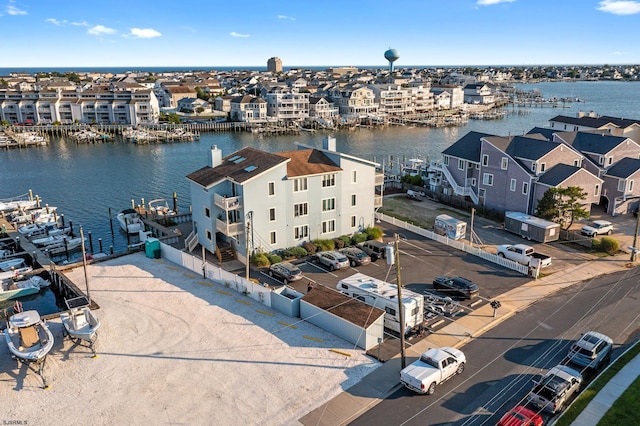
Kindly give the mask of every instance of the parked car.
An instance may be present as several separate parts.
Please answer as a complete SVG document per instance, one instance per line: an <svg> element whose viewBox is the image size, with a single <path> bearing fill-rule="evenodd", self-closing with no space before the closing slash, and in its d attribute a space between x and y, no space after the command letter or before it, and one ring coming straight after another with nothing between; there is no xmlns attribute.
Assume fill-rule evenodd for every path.
<svg viewBox="0 0 640 426"><path fill-rule="evenodd" d="M521 405L518 405L507 412L499 421L498 426L543 426L543 419L540 414Z"/></svg>
<svg viewBox="0 0 640 426"><path fill-rule="evenodd" d="M592 237L596 237L599 235L610 235L613 230L613 226L611 222L604 220L596 220L587 225L583 226L581 229L581 234L587 236Z"/></svg>
<svg viewBox="0 0 640 426"><path fill-rule="evenodd" d="M352 267L365 265L371 263L371 257L366 253L362 250L356 247L347 247L338 251L343 254L348 258L350 263Z"/></svg>
<svg viewBox="0 0 640 426"><path fill-rule="evenodd" d="M470 280L460 277L456 277L440 276L433 280L433 285L435 289L443 292L453 297L457 296L466 299L472 299L478 297L479 291L479 287Z"/></svg>
<svg viewBox="0 0 640 426"><path fill-rule="evenodd" d="M284 284L302 279L303 275L301 270L296 266L288 262L281 262L270 265L268 272L269 276L277 278L283 281Z"/></svg>
<svg viewBox="0 0 640 426"><path fill-rule="evenodd" d="M358 244L357 248L358 247L371 257L371 260L374 262L381 258L382 259L386 259L386 248L387 244L376 240L369 240L362 243Z"/></svg>
<svg viewBox="0 0 640 426"><path fill-rule="evenodd" d="M585 333L569 348L568 359L571 363L587 368L591 368L597 370L606 365L610 360L613 344L612 339L606 335L593 331Z"/></svg>
<svg viewBox="0 0 640 426"><path fill-rule="evenodd" d="M332 271L339 269L346 268L349 266L349 262L348 258L344 255L338 252L334 251L324 251L316 254L316 260L320 263L328 267Z"/></svg>
<svg viewBox="0 0 640 426"><path fill-rule="evenodd" d="M539 382L533 382L536 384L527 396L527 400L536 406L548 412L554 414L562 410L566 405L574 394L579 391L583 378L579 372L565 365L557 365L551 369L543 376Z"/></svg>

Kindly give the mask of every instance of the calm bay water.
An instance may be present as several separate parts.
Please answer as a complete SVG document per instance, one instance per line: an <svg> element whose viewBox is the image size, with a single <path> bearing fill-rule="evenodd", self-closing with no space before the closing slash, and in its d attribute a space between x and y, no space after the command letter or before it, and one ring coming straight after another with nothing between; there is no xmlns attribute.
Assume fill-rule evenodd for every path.
<svg viewBox="0 0 640 426"><path fill-rule="evenodd" d="M584 99L585 102L565 104L568 108L527 108L528 114L521 115L513 114L504 119L491 121L471 120L466 126L439 128L409 127L365 128L327 133L320 132L286 136L262 137L249 133L203 133L199 141L186 143L154 145L141 145L119 142L91 145L79 145L63 138L54 138L47 147L0 151L0 199L26 193L30 189L52 207L56 205L67 221L72 221L76 231L81 225L85 233L92 232L94 251L98 251L98 239L102 239L104 252L112 246L117 253L126 249L126 237L117 225L114 214L131 205L132 199L138 205L143 197L146 202L154 198L166 198L170 204L173 192L177 193L180 210L189 209L189 196L186 175L208 164L210 147L215 144L222 149L225 156L245 146L275 152L295 149L296 142L307 145L321 147L323 137L330 135L337 137L337 150L379 162L418 156L423 158L440 159L440 152L471 130L500 135L522 134L536 126L547 126L549 119L559 114L574 116L579 111L594 111L601 115L630 118L640 118L640 84L625 82L575 82L571 83L545 83L517 86L524 90L539 89L545 97L568 97ZM110 227L110 208L113 218L113 236Z"/></svg>

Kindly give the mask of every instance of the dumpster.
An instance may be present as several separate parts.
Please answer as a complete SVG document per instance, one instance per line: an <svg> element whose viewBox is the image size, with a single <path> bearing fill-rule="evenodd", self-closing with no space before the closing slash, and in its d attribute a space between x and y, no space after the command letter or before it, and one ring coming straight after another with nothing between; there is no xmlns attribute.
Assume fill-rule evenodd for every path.
<svg viewBox="0 0 640 426"><path fill-rule="evenodd" d="M157 259L161 258L161 250L160 241L156 238L147 238L145 241L145 253L148 258Z"/></svg>

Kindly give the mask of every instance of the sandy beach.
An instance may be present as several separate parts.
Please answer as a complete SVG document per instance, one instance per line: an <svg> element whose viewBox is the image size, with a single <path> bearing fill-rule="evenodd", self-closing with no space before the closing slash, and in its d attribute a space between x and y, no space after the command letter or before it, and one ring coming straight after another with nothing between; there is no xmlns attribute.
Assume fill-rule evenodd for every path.
<svg viewBox="0 0 640 426"><path fill-rule="evenodd" d="M96 346L99 356L92 359L90 349L63 339L61 321L57 319L47 321L55 337L54 347L47 359L45 374L51 388L42 390L42 380L35 372L11 359L3 339L0 355L0 419L15 424L45 425L70 424L205 424L234 425L238 424L291 425L300 424L298 419L351 386L380 365L361 350L311 324L281 314L241 294L161 259L149 259L141 252L87 266L91 296L101 308L95 312L102 322ZM85 287L83 267L66 272L79 288ZM346 356L331 349L350 354Z"/></svg>

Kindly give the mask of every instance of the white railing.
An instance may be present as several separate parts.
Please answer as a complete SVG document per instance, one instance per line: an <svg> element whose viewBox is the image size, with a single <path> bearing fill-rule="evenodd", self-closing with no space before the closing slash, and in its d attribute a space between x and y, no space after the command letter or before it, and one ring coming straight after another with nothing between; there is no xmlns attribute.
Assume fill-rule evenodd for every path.
<svg viewBox="0 0 640 426"><path fill-rule="evenodd" d="M240 197L236 196L237 197L227 197L220 195L216 193L214 196L214 204L219 207L226 211L239 209L241 206Z"/></svg>
<svg viewBox="0 0 640 426"><path fill-rule="evenodd" d="M185 248L188 252L192 252L194 250L198 243L198 236L196 232L192 230L192 231L189 235L185 240Z"/></svg>
<svg viewBox="0 0 640 426"><path fill-rule="evenodd" d="M430 168L438 170L443 172L447 180L454 190L457 195L469 196L475 204L479 203L478 195L474 192L472 187L468 186L461 186L457 184L457 183L447 168L442 163L438 162L431 162Z"/></svg>
<svg viewBox="0 0 640 426"><path fill-rule="evenodd" d="M244 223L240 222L234 223L228 223L223 221L219 219L216 219L216 230L222 233L227 236L233 236L241 234L244 230Z"/></svg>
<svg viewBox="0 0 640 426"><path fill-rule="evenodd" d="M434 233L434 232L381 213L376 213L376 218L391 224L402 228L417 234L436 241L454 248L515 271L525 275L529 275L529 269L526 265L522 265L516 262L501 257L477 247Z"/></svg>

